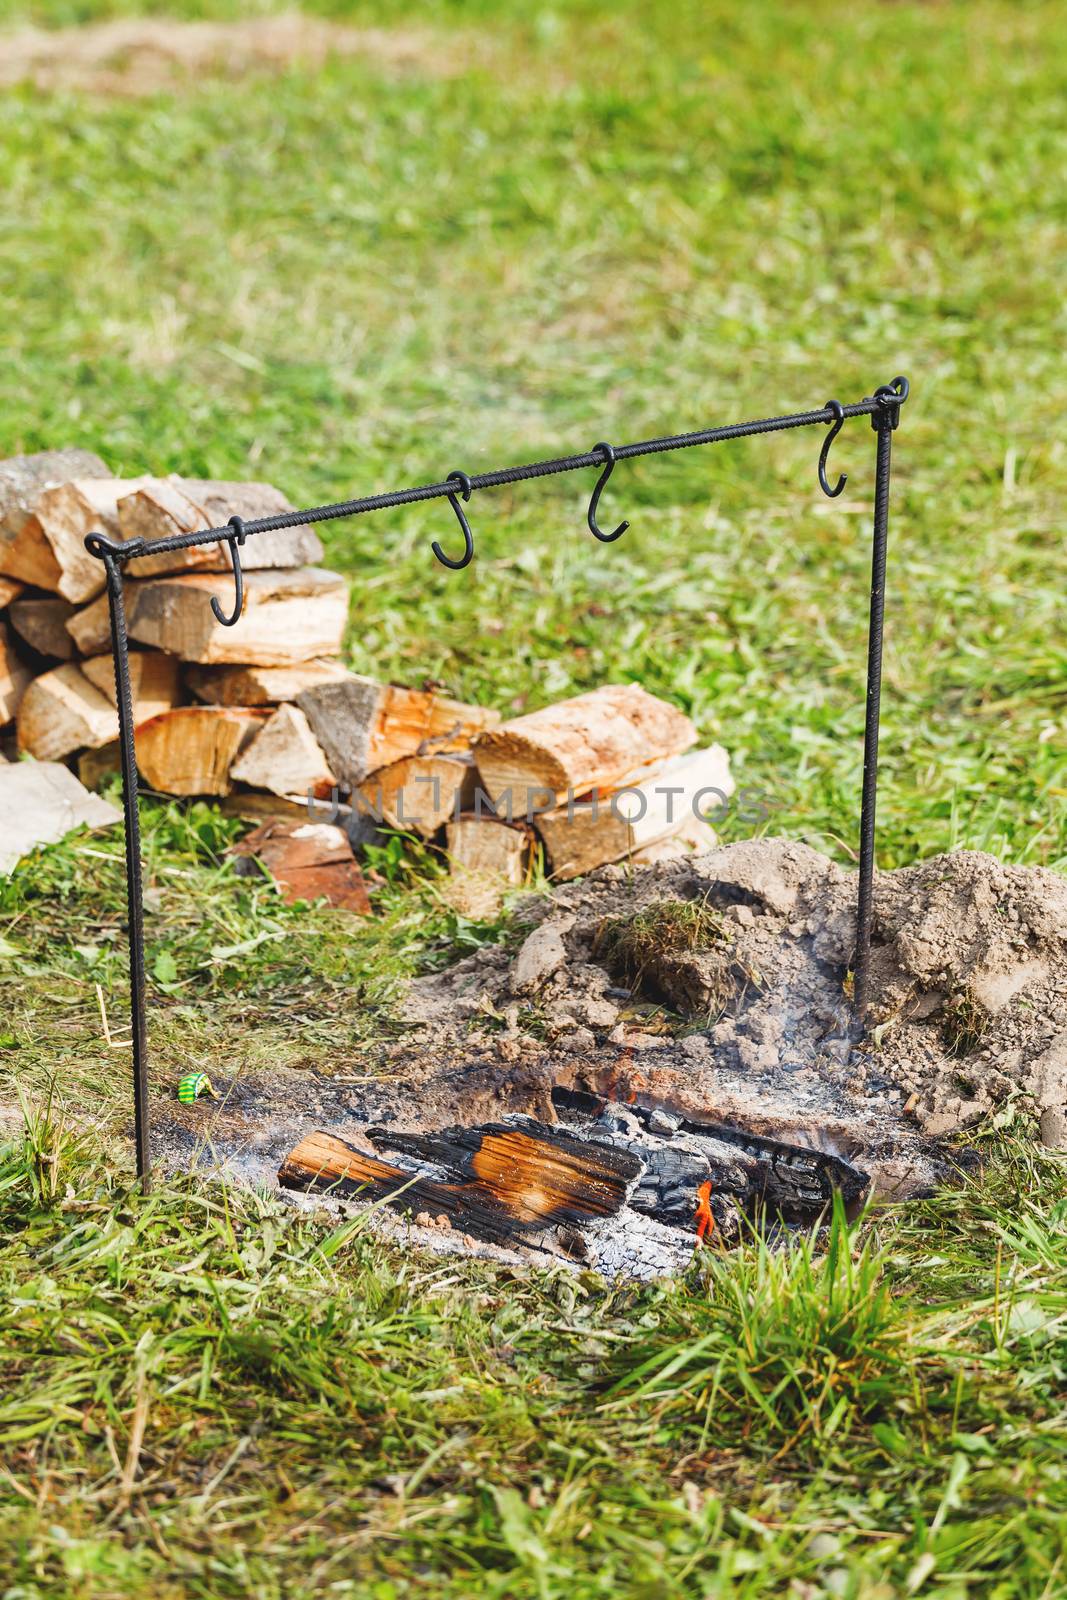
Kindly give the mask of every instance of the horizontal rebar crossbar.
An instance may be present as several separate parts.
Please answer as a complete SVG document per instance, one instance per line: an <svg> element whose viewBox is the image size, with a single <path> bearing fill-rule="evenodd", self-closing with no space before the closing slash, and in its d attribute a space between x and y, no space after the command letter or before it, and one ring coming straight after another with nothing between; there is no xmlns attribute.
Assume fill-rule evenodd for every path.
<svg viewBox="0 0 1067 1600"><path fill-rule="evenodd" d="M449 496L457 491L455 480L422 485L243 522L243 532L247 537ZM838 412L828 405L817 410L745 422L613 447L616 460L629 459L734 439L834 422ZM468 477L471 490L485 489L603 465L603 454L598 450L510 467ZM233 528L226 526L152 540L102 541L119 561L168 552L232 538ZM839 408L844 418L872 415L889 407L898 408L902 398L881 395Z"/></svg>

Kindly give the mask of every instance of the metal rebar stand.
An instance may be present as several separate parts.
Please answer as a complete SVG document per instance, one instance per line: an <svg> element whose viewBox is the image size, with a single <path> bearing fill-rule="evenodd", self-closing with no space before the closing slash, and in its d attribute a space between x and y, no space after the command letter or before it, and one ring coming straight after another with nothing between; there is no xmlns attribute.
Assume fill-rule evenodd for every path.
<svg viewBox="0 0 1067 1600"><path fill-rule="evenodd" d="M232 562L236 601L228 617L214 599L213 610L221 625L234 626L241 618L243 585L240 551L247 537L439 498L448 499L464 533L465 553L453 561L435 545L434 552L447 568L465 567L473 552L473 538L457 497L457 487L466 501L474 491L591 467L602 469L588 511L589 528L601 542L612 543L625 529L625 523L608 535L595 523L599 496L618 461L711 443L817 425L831 426L819 461L819 482L828 494L840 493L844 478L831 490L824 474L828 447L846 419L868 415L878 438L869 634L855 974L855 1007L861 1020L868 1000L875 854L875 823L891 441L909 385L900 377L859 402L845 406L834 400L817 409L616 446L600 443L591 451L470 476L455 471L443 481L277 515L245 523L235 516L227 526L158 539L117 541L95 532L86 539L86 549L103 562L109 605L120 736L127 887L135 1139L138 1177L146 1191L151 1181L143 894L134 710L129 668L129 645L124 597L124 568L131 559L215 543L227 544Z"/></svg>

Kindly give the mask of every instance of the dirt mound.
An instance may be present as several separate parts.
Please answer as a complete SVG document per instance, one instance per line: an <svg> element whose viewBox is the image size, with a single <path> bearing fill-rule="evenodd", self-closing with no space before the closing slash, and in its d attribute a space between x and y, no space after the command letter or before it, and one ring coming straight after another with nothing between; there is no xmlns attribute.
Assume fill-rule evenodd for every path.
<svg viewBox="0 0 1067 1600"><path fill-rule="evenodd" d="M227 22L195 22L161 18L116 19L80 27L46 30L28 27L0 34L0 89L27 82L44 91L77 90L124 96L149 96L206 71L233 77L253 71L280 71L292 65L318 67L334 56L362 57L389 70L442 78L464 69L464 42L454 33L444 36L422 28L357 28L324 19L292 14Z"/></svg>
<svg viewBox="0 0 1067 1600"><path fill-rule="evenodd" d="M1047 870L1004 866L988 855L963 851L877 876L871 1008L867 1037L857 1040L848 996L855 925L855 876L802 844L773 839L748 841L632 874L612 867L522 908L529 932L517 954L493 947L412 986L408 1020L433 1029L435 1039L491 1043L495 1018L497 1055L571 1057L571 1079L603 1088L613 1072L703 1112L744 1118L747 1125L868 1152L890 1188L900 1151L911 1150L917 1163L903 1185L911 1190L930 1169L917 1152L975 1125L1011 1096L1035 1108L1047 1143L1067 1145L1067 880Z"/></svg>

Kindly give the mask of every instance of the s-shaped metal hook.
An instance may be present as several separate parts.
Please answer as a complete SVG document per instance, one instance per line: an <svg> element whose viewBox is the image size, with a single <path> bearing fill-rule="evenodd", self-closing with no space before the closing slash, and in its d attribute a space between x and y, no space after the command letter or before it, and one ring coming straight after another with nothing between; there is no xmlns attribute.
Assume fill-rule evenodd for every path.
<svg viewBox="0 0 1067 1600"><path fill-rule="evenodd" d="M217 598L211 597L211 609L217 620L222 626L232 627L241 619L244 603L244 593L243 574L239 547L245 543L246 534L243 521L240 516L234 515L229 519L228 524L234 531L226 541L230 552L235 588L235 603L233 613L227 617L223 612Z"/></svg>
<svg viewBox="0 0 1067 1600"><path fill-rule="evenodd" d="M826 465L830 447L843 425L845 420L842 404L834 399L825 402L825 409L830 410L833 416L833 424L823 442L818 465L818 476L821 489L829 497L833 498L841 494L847 482L847 476L843 474L839 476L836 486L831 488L826 475Z"/></svg>
<svg viewBox="0 0 1067 1600"><path fill-rule="evenodd" d="M431 548L438 561L452 570L459 570L465 568L473 558L474 550L473 536L468 521L455 493L449 490L447 497L456 515L464 535L465 549L461 558L454 560L446 555L438 541L433 541ZM445 482L456 482L464 501L469 501L472 490L470 477L462 472L456 471L449 474Z"/></svg>
<svg viewBox="0 0 1067 1600"><path fill-rule="evenodd" d="M610 533L603 532L597 524L596 515L601 494L613 471L616 459L615 449L607 442L600 442L594 446L594 451L600 454L604 462L604 466L591 497L587 515L588 526L593 535L601 542L612 542L619 538L629 527L629 522L624 520Z"/></svg>

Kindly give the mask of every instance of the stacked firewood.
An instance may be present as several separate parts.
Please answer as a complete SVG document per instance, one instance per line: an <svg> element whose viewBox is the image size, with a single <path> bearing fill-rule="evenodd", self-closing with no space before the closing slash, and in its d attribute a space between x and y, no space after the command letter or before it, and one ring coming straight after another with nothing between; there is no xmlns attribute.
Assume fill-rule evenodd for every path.
<svg viewBox="0 0 1067 1600"><path fill-rule="evenodd" d="M128 561L125 588L139 771L146 788L166 795L223 797L259 816L288 813L292 829L315 798L354 842L368 826L410 832L446 848L451 864L450 896L460 909L480 914L498 902L503 889L526 881L539 846L554 878L569 879L610 861L647 860L712 843L714 835L698 813L724 801L732 787L726 753L717 746L691 753L697 734L687 716L635 685L605 687L505 722L498 711L455 701L431 690L397 687L348 672L339 657L347 615L346 580L318 565L323 549L311 528L254 535L242 549L246 598L240 621L227 629L214 616L209 601L217 595L224 615L232 609L233 585L227 548L216 543ZM103 566L85 550L85 536L96 529L118 539L157 539L290 511L289 501L271 485L150 477L118 479L89 451L62 449L0 463L0 720L9 753L70 766L90 790L118 766L116 694Z"/></svg>

